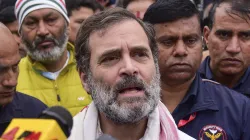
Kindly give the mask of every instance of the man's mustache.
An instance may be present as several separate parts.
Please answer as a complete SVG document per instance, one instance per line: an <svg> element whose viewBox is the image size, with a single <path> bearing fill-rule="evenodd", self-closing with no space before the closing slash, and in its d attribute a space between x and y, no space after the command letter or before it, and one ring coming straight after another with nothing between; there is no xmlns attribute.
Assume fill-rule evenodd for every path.
<svg viewBox="0 0 250 140"><path fill-rule="evenodd" d="M146 88L146 86L142 80L134 76L128 76L124 78L121 81L116 84L114 88L113 88L115 93L120 93L122 90L130 88L133 88L141 90L145 90Z"/></svg>
<svg viewBox="0 0 250 140"><path fill-rule="evenodd" d="M56 44L57 46L58 44L55 38L51 37L47 37L49 36L43 38L39 37L34 41L35 46L37 46L42 43L45 42L52 42Z"/></svg>

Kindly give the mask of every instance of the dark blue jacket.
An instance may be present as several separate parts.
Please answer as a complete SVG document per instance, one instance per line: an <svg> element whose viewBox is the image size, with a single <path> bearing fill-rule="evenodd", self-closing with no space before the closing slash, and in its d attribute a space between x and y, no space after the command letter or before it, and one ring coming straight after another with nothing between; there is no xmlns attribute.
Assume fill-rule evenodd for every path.
<svg viewBox="0 0 250 140"><path fill-rule="evenodd" d="M7 127L13 118L36 118L40 115L43 110L47 108L47 106L39 100L35 98L28 95L26 95L22 93L16 92L11 103L8 104L3 107L0 107L0 137L4 131Z"/></svg>
<svg viewBox="0 0 250 140"><path fill-rule="evenodd" d="M182 101L177 107L172 114L180 130L195 138L199 140L250 140L250 100L245 96L218 83L206 79L202 79L199 74L196 74L196 77L190 87L186 95Z"/></svg>
<svg viewBox="0 0 250 140"><path fill-rule="evenodd" d="M244 74L238 82L232 89L236 91L245 95L250 98L250 67L248 67L248 68ZM200 73L202 78L213 80L213 75L211 71L209 63L210 63L210 57L208 56L202 63L199 70Z"/></svg>

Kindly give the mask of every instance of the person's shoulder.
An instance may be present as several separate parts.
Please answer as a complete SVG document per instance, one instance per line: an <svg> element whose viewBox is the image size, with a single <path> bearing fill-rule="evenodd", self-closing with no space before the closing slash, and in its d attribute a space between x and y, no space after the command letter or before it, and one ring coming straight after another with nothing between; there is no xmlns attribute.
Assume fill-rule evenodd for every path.
<svg viewBox="0 0 250 140"><path fill-rule="evenodd" d="M202 88L208 93L205 94L208 94L212 96L214 100L225 101L229 103L231 102L229 101L233 101L237 102L246 103L250 101L246 96L241 93L240 93L221 84L215 81L206 79L202 79L202 81L204 85Z"/></svg>
<svg viewBox="0 0 250 140"><path fill-rule="evenodd" d="M28 71L26 70L30 69L30 63L31 63L28 56L27 56L23 58L22 58L19 63L18 65L20 73L21 75L24 71Z"/></svg>
<svg viewBox="0 0 250 140"><path fill-rule="evenodd" d="M16 100L14 101L18 101L17 102L22 104L23 106L23 107L32 109L32 108L34 109L43 110L47 108L47 107L43 102L38 99L33 97L20 92L16 92Z"/></svg>
<svg viewBox="0 0 250 140"><path fill-rule="evenodd" d="M14 105L16 110L18 110L22 112L22 118L35 118L39 116L42 112L43 111L47 108L47 106L39 100L35 98L25 94L24 93L16 92L12 102Z"/></svg>
<svg viewBox="0 0 250 140"><path fill-rule="evenodd" d="M86 111L88 110L84 109L83 110L73 117L73 129L72 127L70 138L69 136L68 140L83 139L82 140L84 139L82 131L83 133L84 131L84 122L85 122L84 120L86 116Z"/></svg>
<svg viewBox="0 0 250 140"><path fill-rule="evenodd" d="M85 106L82 110L73 117L74 122L82 122L84 119L86 115L87 111L89 107L90 106Z"/></svg>
<svg viewBox="0 0 250 140"><path fill-rule="evenodd" d="M244 82L249 83L250 81L250 65L247 70L243 76L244 76L245 79L246 77L246 81Z"/></svg>
<svg viewBox="0 0 250 140"><path fill-rule="evenodd" d="M28 65L26 64L30 61L29 60L28 56L25 56L23 59L22 57L19 63L19 67L24 65Z"/></svg>

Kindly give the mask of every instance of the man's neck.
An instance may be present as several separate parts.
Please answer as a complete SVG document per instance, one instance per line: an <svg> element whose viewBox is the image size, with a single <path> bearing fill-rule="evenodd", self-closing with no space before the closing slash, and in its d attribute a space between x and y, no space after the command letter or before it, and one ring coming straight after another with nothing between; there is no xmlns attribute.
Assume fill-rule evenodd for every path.
<svg viewBox="0 0 250 140"><path fill-rule="evenodd" d="M106 116L102 113L100 113L99 116L100 120L100 124L102 132L106 134L108 134L117 139L122 140L138 140L143 137L147 127L147 120L146 118L135 124L119 124L115 123L109 119L105 117Z"/></svg>
<svg viewBox="0 0 250 140"><path fill-rule="evenodd" d="M163 81L162 82L161 86L162 90L161 89L162 98L161 96L162 101L167 108L172 113L178 105L182 101L190 87L195 77L194 75L194 77L187 81L183 83L177 84L173 84L167 83Z"/></svg>
<svg viewBox="0 0 250 140"><path fill-rule="evenodd" d="M238 82L244 74L246 70L241 72L241 73L229 75L222 74L219 70L215 69L212 68L210 64L210 67L213 75L213 79L219 83L228 87L229 88L233 88Z"/></svg>
<svg viewBox="0 0 250 140"><path fill-rule="evenodd" d="M66 62L68 57L67 54L67 48L63 53L63 55L57 60L50 63L43 63L43 64L48 71L51 72L55 72L60 70L61 69L62 69Z"/></svg>
<svg viewBox="0 0 250 140"><path fill-rule="evenodd" d="M233 88L238 82L241 78L242 75L243 77L243 74L235 75L226 75L214 74L214 80L223 85L227 86L229 88Z"/></svg>

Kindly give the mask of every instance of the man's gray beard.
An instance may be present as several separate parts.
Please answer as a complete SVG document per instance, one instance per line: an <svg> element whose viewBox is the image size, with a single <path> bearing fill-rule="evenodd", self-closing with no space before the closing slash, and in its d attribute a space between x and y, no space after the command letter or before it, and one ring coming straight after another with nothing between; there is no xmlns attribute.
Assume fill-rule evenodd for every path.
<svg viewBox="0 0 250 140"><path fill-rule="evenodd" d="M139 82L143 85L145 96L143 97L133 97L121 100L124 102L120 103L117 100L118 94L119 94L116 89L116 84L115 87L111 87L106 85L102 82L93 80L93 78L91 72L88 77L87 83L88 83L93 100L99 112L103 112L107 118L118 124L133 124L140 121L141 120L150 114L151 114L158 104L160 100L160 77L159 70L156 75L153 78L149 85L144 82L136 77L130 77L134 80L123 83L124 79L119 82L124 84L120 84L120 88L122 86L126 86L127 82L134 83L131 81L137 82L141 81ZM130 106L131 103L136 103L136 106L132 105L133 107Z"/></svg>
<svg viewBox="0 0 250 140"><path fill-rule="evenodd" d="M67 24L64 28L63 34L62 34L58 40L53 37L54 42L56 45L49 51L42 51L38 50L35 44L35 42L30 43L25 39L23 39L24 45L25 43L25 48L27 52L27 53L33 60L44 63L48 63L56 61L60 59L64 52L67 46L68 37L67 32Z"/></svg>

